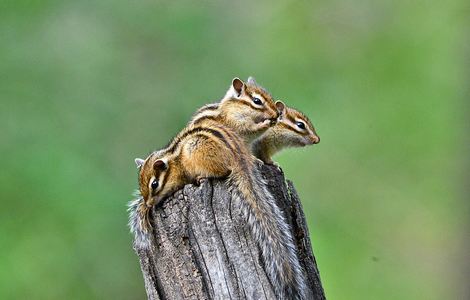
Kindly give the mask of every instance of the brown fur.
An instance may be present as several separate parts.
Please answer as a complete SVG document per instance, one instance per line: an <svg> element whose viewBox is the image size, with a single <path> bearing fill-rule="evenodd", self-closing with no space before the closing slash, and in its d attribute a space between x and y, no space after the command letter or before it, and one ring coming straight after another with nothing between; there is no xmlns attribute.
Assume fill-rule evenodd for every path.
<svg viewBox="0 0 470 300"><path fill-rule="evenodd" d="M169 148L152 153L146 160L140 170L139 181L140 190L141 194L148 206L158 203L165 197L186 184L193 183L202 178L211 177L226 177L239 163L240 157L249 155L245 148L242 147L243 142L228 128L208 120L202 125L192 125L184 129L172 142ZM150 180L154 177L160 180L158 190L153 195L149 188ZM157 160L163 160L168 164L165 170L155 170L153 166Z"/></svg>

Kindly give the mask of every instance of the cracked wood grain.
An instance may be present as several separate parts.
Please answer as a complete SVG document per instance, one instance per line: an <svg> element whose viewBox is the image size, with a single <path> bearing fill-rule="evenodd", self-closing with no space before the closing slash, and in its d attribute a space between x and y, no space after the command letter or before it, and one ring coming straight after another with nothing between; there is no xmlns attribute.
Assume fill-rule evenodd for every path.
<svg viewBox="0 0 470 300"><path fill-rule="evenodd" d="M250 234L236 200L232 198L227 186L223 180L204 180L200 186L188 185L167 199L152 211L153 224L155 229L153 247L147 250L134 248L139 258L148 299L276 299L269 279L264 269L258 248ZM262 173L291 226L296 242L299 259L308 279L308 284L315 299L325 299L301 204L292 183L286 182L283 173L277 167L264 165L262 169Z"/></svg>

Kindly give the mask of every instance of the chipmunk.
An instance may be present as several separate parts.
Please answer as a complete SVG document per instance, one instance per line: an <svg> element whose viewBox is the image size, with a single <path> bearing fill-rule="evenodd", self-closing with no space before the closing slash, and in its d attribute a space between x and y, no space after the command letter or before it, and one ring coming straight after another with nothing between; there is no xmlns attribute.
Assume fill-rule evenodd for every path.
<svg viewBox="0 0 470 300"><path fill-rule="evenodd" d="M152 228L149 216L150 209L175 191L187 184L197 182L204 178L226 178L233 194L241 205L253 237L259 246L275 291L279 298L305 299L306 288L304 276L298 260L289 227L283 215L269 191L255 163L257 159L251 153L246 143L260 135L276 122L279 111L284 109L283 103L275 104L266 92L243 82L235 77L229 90L220 103L203 107L184 130L179 133L166 148L152 153L146 160L136 159L136 163L140 170L139 175L140 197L130 203L130 225L138 247L149 247L152 236Z"/></svg>
<svg viewBox="0 0 470 300"><path fill-rule="evenodd" d="M266 164L275 164L272 160L273 155L287 147L302 147L308 145L317 144L320 142L320 138L308 117L300 111L284 106L280 114L277 124L269 129L251 144L252 153Z"/></svg>
<svg viewBox="0 0 470 300"><path fill-rule="evenodd" d="M248 143L252 142L255 139L276 123L279 116L279 112L284 109L284 104L280 102L276 104L269 92L257 84L253 77L249 77L246 83L238 78L234 78L230 87L220 102L206 105L199 109L193 116L189 124L199 124L207 120L211 120L225 125L233 130Z"/></svg>

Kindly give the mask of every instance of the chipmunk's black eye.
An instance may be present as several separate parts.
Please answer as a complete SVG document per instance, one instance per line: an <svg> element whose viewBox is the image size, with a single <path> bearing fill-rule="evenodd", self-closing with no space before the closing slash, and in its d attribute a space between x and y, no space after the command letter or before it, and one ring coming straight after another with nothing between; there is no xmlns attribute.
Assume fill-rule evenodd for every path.
<svg viewBox="0 0 470 300"><path fill-rule="evenodd" d="M299 121L297 122L296 123L297 127L299 127L301 129L305 129L306 128L304 123Z"/></svg>
<svg viewBox="0 0 470 300"><path fill-rule="evenodd" d="M253 97L252 99L253 103L255 103L257 105L262 105L262 103L261 99L257 98L258 97Z"/></svg>
<svg viewBox="0 0 470 300"><path fill-rule="evenodd" d="M151 188L154 190L156 190L158 188L158 184L159 185L157 180L155 178L151 184Z"/></svg>

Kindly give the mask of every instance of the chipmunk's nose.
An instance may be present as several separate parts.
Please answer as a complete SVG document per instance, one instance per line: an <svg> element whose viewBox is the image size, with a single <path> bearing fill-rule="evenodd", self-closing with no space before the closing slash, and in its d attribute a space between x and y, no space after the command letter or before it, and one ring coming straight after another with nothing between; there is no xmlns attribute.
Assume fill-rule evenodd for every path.
<svg viewBox="0 0 470 300"><path fill-rule="evenodd" d="M271 119L270 120L270 125L272 126L276 124L277 122L277 118L273 118Z"/></svg>
<svg viewBox="0 0 470 300"><path fill-rule="evenodd" d="M313 144L318 144L320 141L320 137L317 135L316 134L313 138Z"/></svg>

